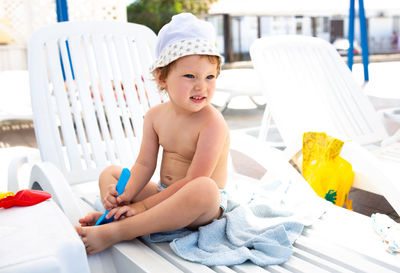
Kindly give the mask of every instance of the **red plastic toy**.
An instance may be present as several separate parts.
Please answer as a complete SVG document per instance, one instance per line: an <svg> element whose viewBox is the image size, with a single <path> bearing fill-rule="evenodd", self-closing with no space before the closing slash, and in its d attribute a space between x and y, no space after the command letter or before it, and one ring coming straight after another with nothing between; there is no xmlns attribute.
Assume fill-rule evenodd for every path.
<svg viewBox="0 0 400 273"><path fill-rule="evenodd" d="M6 209L15 206L29 206L37 204L41 202L50 198L51 194L48 193L43 191L31 190L20 190L14 195L16 196L12 195L6 197L2 199L0 199L0 208L4 208Z"/></svg>

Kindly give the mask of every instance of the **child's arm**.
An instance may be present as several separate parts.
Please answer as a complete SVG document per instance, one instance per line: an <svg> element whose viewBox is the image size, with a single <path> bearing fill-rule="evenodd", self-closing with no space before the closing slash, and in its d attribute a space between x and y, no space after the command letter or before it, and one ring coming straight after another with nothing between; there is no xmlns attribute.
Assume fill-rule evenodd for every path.
<svg viewBox="0 0 400 273"><path fill-rule="evenodd" d="M158 152L159 148L158 137L154 130L152 121L156 113L158 106L155 106L149 110L146 114L144 119L143 132L143 136L139 154L136 161L134 165L131 169L131 176L126 187L124 192L119 196L117 198L117 203L120 204L126 202L131 202L134 198L145 186L150 180L156 168Z"/></svg>
<svg viewBox="0 0 400 273"><path fill-rule="evenodd" d="M111 217L115 217L112 219L119 220L128 217L130 217L140 213L146 210L144 206L143 202L138 202L131 204L117 207L109 211L107 215L106 214L106 219L110 219Z"/></svg>
<svg viewBox="0 0 400 273"><path fill-rule="evenodd" d="M122 194L125 188L130 176L130 171L126 168L124 168L121 173L119 177L118 182L116 186L116 190L118 195ZM95 224L96 226L99 225L108 223L113 221L114 219L110 217L105 218L109 211L107 209L102 216L97 220Z"/></svg>

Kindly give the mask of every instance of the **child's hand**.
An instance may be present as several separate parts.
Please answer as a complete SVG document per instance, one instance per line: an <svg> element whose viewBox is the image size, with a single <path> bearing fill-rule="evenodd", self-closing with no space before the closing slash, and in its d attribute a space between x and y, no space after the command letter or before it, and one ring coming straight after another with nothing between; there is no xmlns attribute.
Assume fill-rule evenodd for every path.
<svg viewBox="0 0 400 273"><path fill-rule="evenodd" d="M131 203L133 198L131 195L128 187L126 187L123 193L116 198L118 205L120 206L122 205Z"/></svg>
<svg viewBox="0 0 400 273"><path fill-rule="evenodd" d="M113 215L115 220L119 220L139 214L147 210L146 209L146 208L142 202L133 203L133 204L117 207L111 210L110 211L106 216L107 219L111 218Z"/></svg>
<svg viewBox="0 0 400 273"><path fill-rule="evenodd" d="M116 184L111 184L108 186L108 190L103 200L103 205L106 210L110 210L117 207L119 204L117 201L116 197L118 196L118 192L116 190Z"/></svg>

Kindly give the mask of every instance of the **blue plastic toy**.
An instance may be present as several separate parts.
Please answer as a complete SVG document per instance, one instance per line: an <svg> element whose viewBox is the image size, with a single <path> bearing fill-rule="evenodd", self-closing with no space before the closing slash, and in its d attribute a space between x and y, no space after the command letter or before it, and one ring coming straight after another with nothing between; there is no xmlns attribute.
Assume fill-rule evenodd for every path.
<svg viewBox="0 0 400 273"><path fill-rule="evenodd" d="M131 173L130 173L129 169L125 168L122 171L116 186L116 189L118 193L118 196L122 194L129 179ZM114 216L110 217L112 218L107 219L106 216L109 212L109 210L106 210L104 214L99 218L95 225L95 226L109 223L113 221L114 220Z"/></svg>

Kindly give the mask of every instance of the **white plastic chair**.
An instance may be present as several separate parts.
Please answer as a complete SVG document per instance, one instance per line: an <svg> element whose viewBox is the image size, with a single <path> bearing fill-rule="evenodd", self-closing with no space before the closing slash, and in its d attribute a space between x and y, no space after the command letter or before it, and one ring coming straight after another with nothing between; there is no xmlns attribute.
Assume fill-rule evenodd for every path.
<svg viewBox="0 0 400 273"><path fill-rule="evenodd" d="M216 92L228 93L228 97L225 101L223 105L221 106L220 111L223 112L227 109L229 104L234 97L241 96L248 96L255 105L260 106L258 102L253 98L259 96L263 96L263 91L257 75L253 69L247 68L239 68L237 69L226 69L222 70L216 82Z"/></svg>
<svg viewBox="0 0 400 273"><path fill-rule="evenodd" d="M156 36L152 31L141 25L118 23L92 22L94 23L67 23L44 27L33 35L29 43L29 64L35 132L41 158L46 167L34 166L32 174L37 180L51 170L45 177L57 174L65 180L64 184L59 181L47 184L41 181L41 187L51 192L56 200L66 213L71 209L70 221L75 221L77 217L72 216L72 211L77 211L72 206L73 197L66 195L68 186L96 180L102 169L109 164L118 164L129 167L135 160L142 135L142 124L145 111L160 100L147 69L152 61ZM31 184L35 188L35 181L32 177ZM66 185L64 189L57 189L61 185Z"/></svg>
<svg viewBox="0 0 400 273"><path fill-rule="evenodd" d="M268 130L271 115L287 147L288 155L291 156L301 148L302 134L307 131L322 131L344 140L351 140L371 150L382 159L390 158L390 162L377 161L377 165L367 169L357 170L358 164L363 164L364 158L343 152L352 158L353 168L357 171L354 186L363 189L384 195L396 211L400 214L400 184L396 181L400 174L397 168L392 166L393 162L400 163L400 144L396 143L382 147L378 146L381 141L390 141L381 116L377 114L370 101L363 93L360 86L356 83L350 71L332 45L322 39L298 35L293 36L287 35L266 37L256 40L251 47L251 56L254 67L258 72L264 88L267 101L267 107L262 124L260 138L264 138ZM385 176L380 178L374 172L378 168Z"/></svg>
<svg viewBox="0 0 400 273"><path fill-rule="evenodd" d="M30 185L49 191L73 224L83 213L82 204L75 196L87 197L91 189L98 187L89 181L97 181L99 172L108 164L118 164L130 166L135 158L141 135L140 127L145 109L161 101L153 82L149 80L148 70L153 54L155 35L145 27L129 23L103 22L78 23L68 22L42 28L35 33L29 44L29 60L35 129L42 161L33 164ZM380 241L371 236L356 236L362 230L374 234L365 224L366 217L359 218L356 214L331 205L327 214L331 216L318 222L319 229L307 228L295 245L295 255L282 265L262 268L251 263L230 267L224 266L209 267L183 260L174 254L167 243L155 244L145 244L139 239L119 243L107 250L110 255L96 254L101 263L90 266L93 272L103 269L107 272L125 272L129 271L152 272L226 272L309 271L322 269L342 271L358 268L384 270L400 270L400 264L388 253L376 246ZM308 185L285 159L280 151L268 147L264 141L231 132L231 148L247 155L268 170L264 179L281 175ZM343 247L334 230L340 228L342 218L350 224L351 239L345 238L343 245L354 245L362 248L346 250L347 256L342 255ZM256 181L230 170L229 183L249 183ZM14 189L18 182L14 174L9 182ZM365 245L375 250L364 255ZM65 82L60 63L60 55L64 67ZM72 75L69 59L71 59L74 74ZM350 217L344 218L340 216L348 213ZM69 55L66 43L68 39Z"/></svg>
<svg viewBox="0 0 400 273"><path fill-rule="evenodd" d="M36 138L40 154L41 162L32 160L27 156L14 159L9 167L9 191L19 191L18 166L29 161L32 165L28 188L42 189L50 193L55 201L73 224L78 224L78 219L85 215L90 208L86 203L92 205L98 193L97 179L100 173L107 165L114 164L129 167L133 164L138 152L142 134L143 115L152 105L162 102L148 69L154 58L156 35L147 27L135 24L118 22L67 22L43 27L34 33L29 42L28 55L33 116ZM110 252L117 253L124 252L123 248L116 247ZM140 253L152 253L149 248L140 249ZM160 260L159 266L165 266L165 261ZM107 271L109 267L102 264L103 269ZM144 257L149 254L139 254L139 258Z"/></svg>
<svg viewBox="0 0 400 273"><path fill-rule="evenodd" d="M30 100L29 83L29 75L27 70L8 70L6 71L1 71L0 74L1 97L0 102L0 122L4 121L15 120L23 120L32 121L32 112Z"/></svg>

